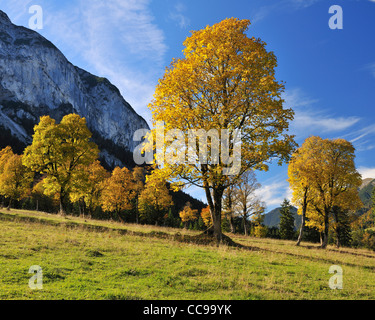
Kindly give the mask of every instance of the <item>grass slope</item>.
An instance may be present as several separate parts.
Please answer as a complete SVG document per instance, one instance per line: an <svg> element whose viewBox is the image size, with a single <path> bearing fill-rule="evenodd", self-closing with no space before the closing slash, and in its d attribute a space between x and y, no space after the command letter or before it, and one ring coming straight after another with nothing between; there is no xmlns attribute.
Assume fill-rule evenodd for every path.
<svg viewBox="0 0 375 320"><path fill-rule="evenodd" d="M9 212L3 210L0 215L0 299L191 299L195 300L246 299L375 299L375 253L367 250L342 249L338 250L330 247L325 251L305 242L301 247L296 247L293 242L267 239L258 239L241 236L230 236L237 242L243 244L245 248L220 247L179 242L175 239L197 233L167 228L121 224L112 222L88 221L78 218L64 218L46 214L13 210ZM331 276L328 272L331 265L340 265L343 269L344 290L331 290L327 284ZM43 290L32 290L27 286L31 276L28 272L31 265L41 265L43 272ZM176 238L177 231L183 233Z"/></svg>

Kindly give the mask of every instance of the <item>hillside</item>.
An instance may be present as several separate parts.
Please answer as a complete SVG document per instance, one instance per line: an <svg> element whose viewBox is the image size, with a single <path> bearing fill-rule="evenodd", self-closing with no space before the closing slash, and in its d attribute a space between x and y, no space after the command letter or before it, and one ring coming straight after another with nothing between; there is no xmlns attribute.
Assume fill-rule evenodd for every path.
<svg viewBox="0 0 375 320"><path fill-rule="evenodd" d="M296 247L294 242L268 239L260 239L241 236L231 236L235 241L245 246L241 249L223 246L188 244L178 240L184 234L197 234L192 231L168 228L121 224L107 221L86 221L80 218L62 217L33 212L0 210L0 223L2 234L0 241L0 299L75 300L139 300L143 299L152 300L227 300L342 299L375 299L375 279L372 271L375 267L375 253L367 250L346 248L340 250L330 247L324 251L309 243L302 243L301 247ZM331 290L327 284L331 276L328 272L331 265L340 265L344 271L344 290ZM31 276L28 272L31 265L39 265L43 272L43 290L31 290L28 285Z"/></svg>
<svg viewBox="0 0 375 320"><path fill-rule="evenodd" d="M375 186L375 179L370 178L368 179L364 179L359 191L359 195L365 207L365 208L369 209L370 208L372 203L371 198L373 190Z"/></svg>

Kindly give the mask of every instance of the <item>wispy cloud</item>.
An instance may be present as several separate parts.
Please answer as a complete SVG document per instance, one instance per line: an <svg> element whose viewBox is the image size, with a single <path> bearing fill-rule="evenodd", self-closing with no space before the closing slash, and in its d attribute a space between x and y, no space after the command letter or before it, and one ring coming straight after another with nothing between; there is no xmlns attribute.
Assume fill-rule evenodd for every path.
<svg viewBox="0 0 375 320"><path fill-rule="evenodd" d="M317 106L319 100L308 97L301 89L295 88L284 93L283 97L286 106L292 108L295 112L295 117L291 127L292 132L298 135L305 137L309 135L315 134L340 132L346 130L359 122L361 118L352 116L346 117L338 117L330 114L326 111L320 110Z"/></svg>
<svg viewBox="0 0 375 320"><path fill-rule="evenodd" d="M261 201L265 203L267 207L267 211L271 210L276 207L280 206L284 199L290 199L290 191L288 182L285 180L278 180L268 183L266 183L256 190L255 194Z"/></svg>
<svg viewBox="0 0 375 320"><path fill-rule="evenodd" d="M125 98L146 120L150 119L147 105L152 98L157 78L164 65L164 59L167 48L163 32L157 25L149 7L151 0L108 0L104 2L100 0L91 0L89 7L85 0L79 0L46 16L45 25L58 47L68 48L69 57L82 59L86 62L90 72L107 78L118 87Z"/></svg>
<svg viewBox="0 0 375 320"><path fill-rule="evenodd" d="M375 77L375 63L369 63L365 65L360 68L359 67L359 71L366 71L364 72L369 73ZM375 0L374 1L375 3Z"/></svg>
<svg viewBox="0 0 375 320"><path fill-rule="evenodd" d="M257 9L253 12L251 21L254 24L266 18L272 14L275 13L293 12L299 10L309 7L322 0L280 0L282 1L277 1L273 3L262 6Z"/></svg>
<svg viewBox="0 0 375 320"><path fill-rule="evenodd" d="M5 11L10 18L11 18L12 22L18 25L21 25L24 20L25 17L28 13L29 8L32 4L32 0L12 0L14 1L7 1L6 5L2 0L1 4L1 8L0 9Z"/></svg>
<svg viewBox="0 0 375 320"><path fill-rule="evenodd" d="M375 63L371 64L368 66L368 68L374 77L375 77ZM375 1L375 0L373 1L374 3Z"/></svg>
<svg viewBox="0 0 375 320"><path fill-rule="evenodd" d="M374 149L375 149L375 124L373 124L352 131L340 137L347 139L352 143L353 143L357 151L368 151Z"/></svg>
<svg viewBox="0 0 375 320"><path fill-rule="evenodd" d="M182 29L183 29L187 28L190 24L190 20L186 15L186 6L181 2L177 2L179 3L175 4L173 9L169 14L169 18L175 22L176 22L178 26Z"/></svg>
<svg viewBox="0 0 375 320"><path fill-rule="evenodd" d="M288 2L290 6L294 7L296 10L299 9L306 8L311 6L320 1L321 0L289 0L285 1Z"/></svg>

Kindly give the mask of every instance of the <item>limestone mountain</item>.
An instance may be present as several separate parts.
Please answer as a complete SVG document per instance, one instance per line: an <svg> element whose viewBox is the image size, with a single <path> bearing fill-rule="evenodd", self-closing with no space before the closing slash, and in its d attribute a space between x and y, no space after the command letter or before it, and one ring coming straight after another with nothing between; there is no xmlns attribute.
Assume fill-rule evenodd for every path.
<svg viewBox="0 0 375 320"><path fill-rule="evenodd" d="M149 128L147 122L133 110L129 103L125 100L118 89L106 79L94 75L70 63L62 53L52 43L36 32L21 26L14 25L5 13L0 10L0 148L10 144L17 152L21 152L24 147L31 143L34 125L38 123L40 115L49 115L58 121L65 115L71 113L76 113L86 118L87 124L93 135L93 140L98 144L101 151L101 159L105 161L109 167L129 164L132 160L132 153L137 143L133 143L133 135L136 130Z"/></svg>

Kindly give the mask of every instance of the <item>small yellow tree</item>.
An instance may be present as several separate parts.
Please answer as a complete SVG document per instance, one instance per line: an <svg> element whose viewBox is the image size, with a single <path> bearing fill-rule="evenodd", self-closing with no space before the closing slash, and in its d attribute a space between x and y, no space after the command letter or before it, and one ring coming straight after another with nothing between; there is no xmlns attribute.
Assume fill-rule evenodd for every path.
<svg viewBox="0 0 375 320"><path fill-rule="evenodd" d="M9 145L1 150L0 151L0 174L4 171L4 167L9 159L14 155L12 148Z"/></svg>
<svg viewBox="0 0 375 320"><path fill-rule="evenodd" d="M34 174L29 170L22 164L22 156L15 154L11 154L8 149L6 163L3 165L1 174L0 175L0 194L9 199L8 210L9 210L12 204L12 201L18 201L26 197L30 192Z"/></svg>
<svg viewBox="0 0 375 320"><path fill-rule="evenodd" d="M4 167L7 162L13 155L14 154L11 147L9 145L1 150L0 151L0 175L3 173L4 169ZM4 196L2 196L1 203L1 208L5 207L4 206Z"/></svg>
<svg viewBox="0 0 375 320"><path fill-rule="evenodd" d="M209 207L209 205L201 210L201 216L204 223L207 228L208 226L208 228L212 226L212 222L211 211Z"/></svg>
<svg viewBox="0 0 375 320"><path fill-rule="evenodd" d="M263 225L264 217L264 208L262 208L253 216L252 220L254 225L253 224L252 236L256 237L257 238L262 238L266 237L267 233L267 227Z"/></svg>
<svg viewBox="0 0 375 320"><path fill-rule="evenodd" d="M35 172L48 175L44 181L44 185L47 192L57 191L60 199L60 213L65 215L64 204L69 195L72 178L81 170L82 166L87 166L97 159L99 152L97 145L90 141L92 135L86 125L86 120L75 113L64 116L60 124L56 124L55 120L47 116L41 117L39 124L34 127L33 143L25 149L23 159L23 164Z"/></svg>
<svg viewBox="0 0 375 320"><path fill-rule="evenodd" d="M88 210L89 217L91 217L95 209L100 206L101 202L101 196L104 189L106 185L105 184L106 179L109 178L110 174L107 170L104 169L100 163L101 162L97 160L88 166L82 167L80 171L77 171L75 175L72 180L70 194L70 198L73 203L82 201L86 206Z"/></svg>
<svg viewBox="0 0 375 320"><path fill-rule="evenodd" d="M186 228L187 228L189 222L193 221L198 219L198 210L195 210L191 208L191 205L188 201L184 207L179 213L179 215Z"/></svg>
<svg viewBox="0 0 375 320"><path fill-rule="evenodd" d="M169 208L173 205L172 197L169 193L165 180L159 178L159 176L155 175L153 170L152 174L147 176L145 188L143 190L140 194L138 204L139 212L142 219L148 223L153 223L156 225L160 224L167 213Z"/></svg>
<svg viewBox="0 0 375 320"><path fill-rule="evenodd" d="M102 190L101 205L104 211L115 212L122 221L121 212L127 210L133 209L132 202L135 196L134 188L133 179L132 173L126 167L122 168L116 167L113 171L111 177L106 180L104 189Z"/></svg>

